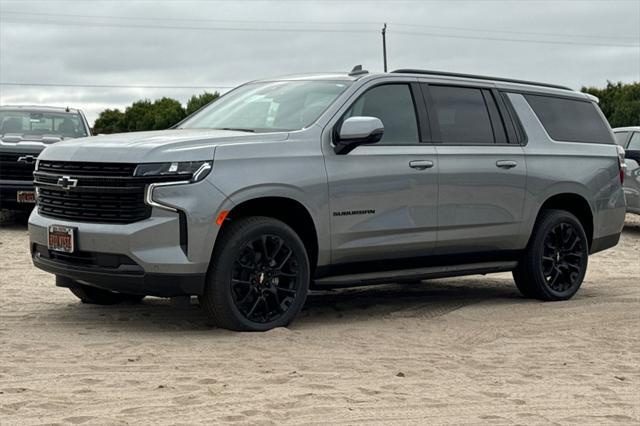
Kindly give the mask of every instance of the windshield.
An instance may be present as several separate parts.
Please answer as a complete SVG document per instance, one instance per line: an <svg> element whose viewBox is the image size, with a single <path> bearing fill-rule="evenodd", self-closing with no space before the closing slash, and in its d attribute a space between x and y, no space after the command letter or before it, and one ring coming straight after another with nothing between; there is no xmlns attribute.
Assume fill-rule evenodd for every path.
<svg viewBox="0 0 640 426"><path fill-rule="evenodd" d="M15 134L34 137L50 136L65 138L74 138L87 136L86 130L80 115L76 113L43 112L23 110L0 110L0 135Z"/></svg>
<svg viewBox="0 0 640 426"><path fill-rule="evenodd" d="M178 128L201 129L199 128L225 129L258 132L292 131L302 129L312 124L324 111L348 86L349 82L325 81L277 81L251 83L241 86L224 96L181 124Z"/></svg>

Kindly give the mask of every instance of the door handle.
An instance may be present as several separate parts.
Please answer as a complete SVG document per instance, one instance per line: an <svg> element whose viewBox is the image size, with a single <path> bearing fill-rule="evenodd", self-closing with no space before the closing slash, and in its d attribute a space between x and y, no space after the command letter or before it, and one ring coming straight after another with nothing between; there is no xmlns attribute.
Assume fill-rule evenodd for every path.
<svg viewBox="0 0 640 426"><path fill-rule="evenodd" d="M500 168L509 169L513 168L517 166L517 162L512 160L500 160L496 162L496 166Z"/></svg>
<svg viewBox="0 0 640 426"><path fill-rule="evenodd" d="M409 166L414 169L422 170L430 168L434 166L434 165L433 161L427 160L414 160L409 162Z"/></svg>

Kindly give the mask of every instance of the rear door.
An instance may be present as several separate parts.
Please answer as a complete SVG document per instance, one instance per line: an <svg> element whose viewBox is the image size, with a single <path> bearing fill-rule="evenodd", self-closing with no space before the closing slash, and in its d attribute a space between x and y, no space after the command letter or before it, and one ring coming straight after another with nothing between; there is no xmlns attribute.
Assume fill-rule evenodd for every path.
<svg viewBox="0 0 640 426"><path fill-rule="evenodd" d="M489 86L438 84L421 84L427 103L433 138L436 143L439 167L438 223L437 254L491 252L520 248L521 240L518 236L522 219L526 179L526 169L523 150L518 141L518 130L511 120L505 101L499 92Z"/></svg>
<svg viewBox="0 0 640 426"><path fill-rule="evenodd" d="M334 152L329 142L324 145L326 167L329 181L332 239L332 260L334 264L368 261L383 259L420 257L431 254L435 246L437 231L437 160L434 145L427 143L429 129L421 91L415 79L387 78L383 83L372 81L359 90L337 115L335 122L327 127L333 138L343 119L355 116L372 116L380 119L384 127L384 135L380 142L370 145L360 145L346 155L339 155Z"/></svg>

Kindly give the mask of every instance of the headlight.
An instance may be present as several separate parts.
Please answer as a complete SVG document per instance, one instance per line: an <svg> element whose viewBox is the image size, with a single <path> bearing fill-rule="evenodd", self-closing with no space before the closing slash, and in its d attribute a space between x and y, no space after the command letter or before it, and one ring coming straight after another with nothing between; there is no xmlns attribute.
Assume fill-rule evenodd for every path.
<svg viewBox="0 0 640 426"><path fill-rule="evenodd" d="M137 166L134 172L134 176L139 177L184 177L184 180L188 180L192 182L197 182L205 178L209 173L212 167L212 161L194 161L190 162L149 163L141 164Z"/></svg>

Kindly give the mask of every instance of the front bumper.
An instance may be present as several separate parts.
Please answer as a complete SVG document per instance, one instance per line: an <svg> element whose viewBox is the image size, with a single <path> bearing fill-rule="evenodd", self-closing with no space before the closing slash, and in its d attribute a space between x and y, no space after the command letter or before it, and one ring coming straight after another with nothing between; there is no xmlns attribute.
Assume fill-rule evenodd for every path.
<svg viewBox="0 0 640 426"><path fill-rule="evenodd" d="M0 181L0 208L7 209L31 209L35 205L32 203L17 203L17 191L35 191L33 182L29 181Z"/></svg>
<svg viewBox="0 0 640 426"><path fill-rule="evenodd" d="M75 282L113 291L131 294L149 295L161 297L168 297L186 295L198 295L203 293L206 274L169 274L147 273L140 267L136 265L119 265L115 267L107 267L95 265L80 265L58 259L47 258L45 253L49 250L44 246L32 244L32 259L35 266L49 273L69 278Z"/></svg>
<svg viewBox="0 0 640 426"><path fill-rule="evenodd" d="M164 187L155 189L154 199L175 207L179 211L175 212L153 207L150 218L127 224L110 224L62 220L42 215L35 208L29 219L30 246L34 265L48 272L73 279L84 284L115 291L164 297L191 294L201 294L218 230L215 220L221 209L228 208L226 198L212 185L205 181L197 184ZM51 224L76 227L76 252L70 256L47 250L47 229Z"/></svg>

